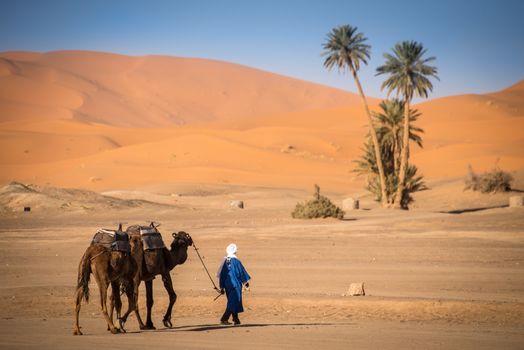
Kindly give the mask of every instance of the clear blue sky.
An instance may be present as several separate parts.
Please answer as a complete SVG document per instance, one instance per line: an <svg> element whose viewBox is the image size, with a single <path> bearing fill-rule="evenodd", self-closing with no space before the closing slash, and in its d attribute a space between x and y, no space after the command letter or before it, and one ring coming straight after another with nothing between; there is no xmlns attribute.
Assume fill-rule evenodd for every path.
<svg viewBox="0 0 524 350"><path fill-rule="evenodd" d="M0 0L0 51L18 50L45 51L69 49L93 50L136 55L155 54L210 58L238 63L285 75L353 91L355 87L349 76L327 71L322 67L321 46L332 27L342 24L350 24L358 27L367 37L372 48L372 59L360 72L366 94L377 97L385 96L380 91L381 77L374 77L376 67L383 62L383 53L390 50L397 41L414 40L422 42L431 56L435 56L441 81L436 83L431 98L468 92L479 93L493 91L506 87L524 78L524 1L495 0L463 1L359 1L311 0L300 1L246 0L116 1L30 1L26 0L12 1Z"/></svg>

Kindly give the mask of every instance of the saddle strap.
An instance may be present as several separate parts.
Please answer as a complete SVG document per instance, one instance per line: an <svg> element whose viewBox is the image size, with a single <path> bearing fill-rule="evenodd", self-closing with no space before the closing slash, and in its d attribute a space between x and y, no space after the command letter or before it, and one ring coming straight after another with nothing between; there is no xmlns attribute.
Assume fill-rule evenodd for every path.
<svg viewBox="0 0 524 350"><path fill-rule="evenodd" d="M108 251L106 250L103 251L90 258L91 262L92 261L99 256L105 253L108 253Z"/></svg>

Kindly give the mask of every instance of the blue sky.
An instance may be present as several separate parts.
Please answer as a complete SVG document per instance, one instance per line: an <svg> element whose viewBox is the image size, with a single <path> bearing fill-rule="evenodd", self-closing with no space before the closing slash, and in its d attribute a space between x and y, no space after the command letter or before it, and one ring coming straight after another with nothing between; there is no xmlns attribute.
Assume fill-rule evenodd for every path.
<svg viewBox="0 0 524 350"><path fill-rule="evenodd" d="M43 51L70 49L93 50L135 55L156 54L219 59L356 92L354 84L349 76L327 71L323 68L321 53L326 34L335 26L345 24L356 26L365 34L372 49L372 57L368 65L361 68L360 74L366 94L377 97L386 96L379 90L383 78L374 76L376 67L383 63L383 53L390 51L395 43L404 40L422 41L430 56L436 56L435 64L439 69L440 82L435 82L435 88L431 98L468 92L477 93L495 91L508 86L524 78L524 1L497 0L493 1L350 1L320 0L298 1L290 0L240 1L226 0L204 1L195 0L173 1L12 1L0 0L0 51L20 50Z"/></svg>

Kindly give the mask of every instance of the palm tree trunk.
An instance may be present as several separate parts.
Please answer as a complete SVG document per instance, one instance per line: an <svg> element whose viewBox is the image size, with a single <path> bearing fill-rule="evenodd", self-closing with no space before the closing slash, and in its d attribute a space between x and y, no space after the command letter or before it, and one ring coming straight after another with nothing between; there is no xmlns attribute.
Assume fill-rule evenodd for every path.
<svg viewBox="0 0 524 350"><path fill-rule="evenodd" d="M403 142L403 146L401 152L401 161L400 168L398 176L398 181L397 191L394 200L394 208L401 209L402 196L405 186L408 159L409 147L409 121L410 105L410 101L408 98L405 103L404 110L404 119Z"/></svg>
<svg viewBox="0 0 524 350"><path fill-rule="evenodd" d="M399 148L398 141L395 137L394 141L393 154L394 161L394 165L393 168L394 174L398 173L399 167L398 160L399 162Z"/></svg>
<svg viewBox="0 0 524 350"><path fill-rule="evenodd" d="M352 65L350 67L361 98L362 103L364 107L369 120L370 127L370 131L375 152L376 160L379 172L379 177L381 189L381 202L383 207L387 207L389 204L389 199L386 192L386 185L384 172L381 151L376 132L371 115L364 93L357 75L356 71Z"/></svg>

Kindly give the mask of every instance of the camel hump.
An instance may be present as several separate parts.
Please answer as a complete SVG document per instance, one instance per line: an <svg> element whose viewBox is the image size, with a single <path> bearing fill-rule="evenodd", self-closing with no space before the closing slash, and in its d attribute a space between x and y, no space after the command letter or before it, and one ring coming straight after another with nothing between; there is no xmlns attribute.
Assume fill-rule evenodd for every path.
<svg viewBox="0 0 524 350"><path fill-rule="evenodd" d="M133 225L126 228L126 230L127 234L132 236L135 235L140 235L140 231L141 227L140 225Z"/></svg>

